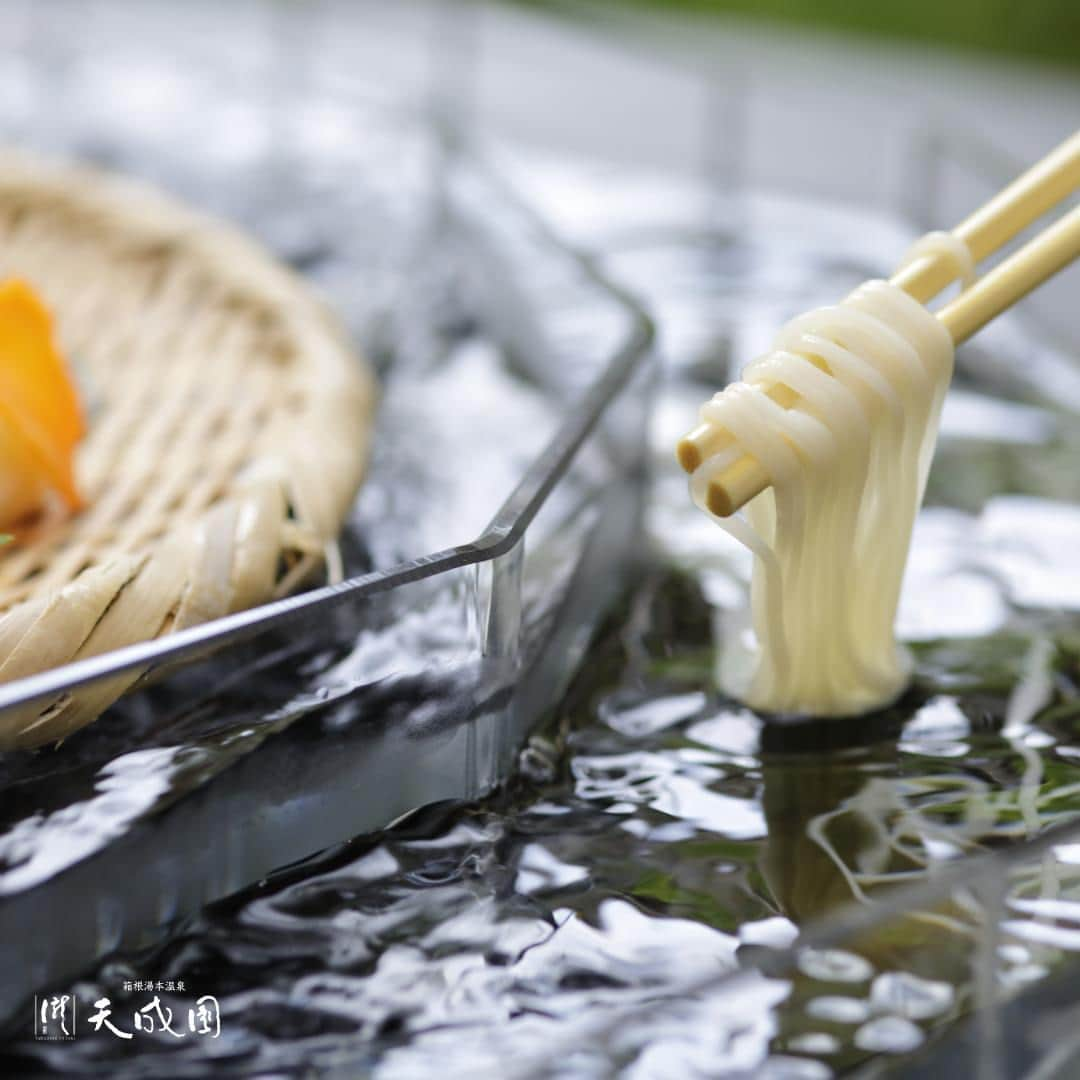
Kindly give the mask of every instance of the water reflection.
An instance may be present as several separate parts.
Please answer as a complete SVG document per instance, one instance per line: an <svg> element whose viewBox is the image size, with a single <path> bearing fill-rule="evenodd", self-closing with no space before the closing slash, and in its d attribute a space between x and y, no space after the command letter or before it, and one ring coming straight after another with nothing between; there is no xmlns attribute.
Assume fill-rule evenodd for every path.
<svg viewBox="0 0 1080 1080"><path fill-rule="evenodd" d="M250 1071L307 1067L387 1077L498 1071L509 1076L542 1073L556 1046L567 1075L602 1076L617 1061L628 1075L831 1075L875 1054L906 1054L971 1005L973 958L992 912L980 894L958 894L938 909L911 913L838 948L804 953L797 971L780 979L753 970L772 951L789 947L801 926L825 920L846 905L871 903L959 856L1018 839L1080 808L1080 765L1063 742L1076 723L1075 652L1039 634L994 641L929 643L918 648L919 685L899 706L850 728L779 728L718 697L712 685L711 618L699 584L678 573L659 572L644 579L591 660L556 721L529 746L518 782L498 802L428 813L214 907L155 951L114 956L76 988L81 999L107 995L120 1010L144 1003L123 985L137 979L172 980L222 1000L223 1036L217 1045L143 1043L139 1058L114 1039L89 1035L72 1044L10 1043L2 1063L17 1071L29 1063L65 1075L205 1075L226 1061ZM1052 968L1065 950L1080 948L1080 862L1063 849L1061 858L1018 874L1009 888L996 976L1001 984L1020 988Z"/></svg>
<svg viewBox="0 0 1080 1080"><path fill-rule="evenodd" d="M779 727L717 695L714 639L741 598L747 569L663 472L649 514L657 566L638 581L555 719L529 746L511 790L480 806L439 808L296 869L209 909L154 950L113 955L74 988L82 1001L107 995L119 1011L145 1002L127 983L168 981L220 997L224 1032L216 1044L152 1040L134 1048L89 1033L72 1044L33 1043L14 1030L0 1062L11 1075L194 1076L298 1072L390 1078L435 1075L830 1076L877 1054L910 1054L989 988L1027 986L1080 947L1080 853L1072 846L1001 881L1000 897L962 888L936 909L910 912L837 947L803 952L795 972L769 976L768 954L791 945L801 928L882 898L964 856L1012 844L1080 811L1080 642L1065 577L1080 579L1080 523L1070 508L1040 501L1042 534L1029 542L1032 504L1003 499L980 511L981 492L1032 483L1031 446L1045 463L1056 428L1027 413L1026 440L990 447L965 417L940 457L938 496L955 492L972 502L923 516L906 593L905 633L915 641L917 684L900 705L875 717ZM715 260L686 260L667 252L703 290L679 289L728 325L676 326L697 378L729 363L731 330L746 295L713 308ZM671 279L640 254L620 264L653 285ZM780 315L752 309L741 328L746 340ZM1075 479L1052 472L1035 495L1067 494ZM782 301L796 310L813 305L794 289ZM378 671L378 653L352 657Z"/></svg>
<svg viewBox="0 0 1080 1080"><path fill-rule="evenodd" d="M761 856L761 871L780 910L796 924L823 918L841 906L859 898L861 890L848 867L885 876L910 871L918 864L882 843L879 807L889 797L862 768L853 768L850 763L817 758L806 761L776 760L763 764L763 804L769 834ZM863 812L862 805L868 799L873 811Z"/></svg>

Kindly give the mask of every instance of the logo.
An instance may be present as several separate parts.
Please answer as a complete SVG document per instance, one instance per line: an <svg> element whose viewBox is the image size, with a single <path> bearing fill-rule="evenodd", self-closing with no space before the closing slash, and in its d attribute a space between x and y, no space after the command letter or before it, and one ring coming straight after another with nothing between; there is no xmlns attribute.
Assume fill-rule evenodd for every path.
<svg viewBox="0 0 1080 1080"><path fill-rule="evenodd" d="M74 994L34 997L34 1034L36 1039L51 1041L67 1041L75 1039L76 1003Z"/></svg>
<svg viewBox="0 0 1080 1080"><path fill-rule="evenodd" d="M167 1035L177 1039L194 1037L219 1038L221 1033L220 1007L213 995L202 995L191 1004L181 1005L171 996L173 992L183 993L185 988L182 982L125 982L124 990L164 991L170 995L164 999L156 992L142 1004L136 1003L129 1014L120 1015L108 997L96 998L81 1028L96 1034L105 1032L120 1040L131 1040L140 1035ZM34 1035L37 1040L70 1041L76 1038L77 1015L81 1015L76 998L73 994L34 996Z"/></svg>

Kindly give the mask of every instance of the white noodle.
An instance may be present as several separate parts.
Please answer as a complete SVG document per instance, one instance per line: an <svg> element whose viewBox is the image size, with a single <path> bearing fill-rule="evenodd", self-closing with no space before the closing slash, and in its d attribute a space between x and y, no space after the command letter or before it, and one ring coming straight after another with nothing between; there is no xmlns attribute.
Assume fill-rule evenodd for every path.
<svg viewBox="0 0 1080 1080"><path fill-rule="evenodd" d="M902 270L912 263L927 257L936 258L944 257L951 261L963 290L973 284L976 278L976 263L968 246L962 239L950 232L934 231L921 236L909 249L901 261L898 269Z"/></svg>
<svg viewBox="0 0 1080 1080"><path fill-rule="evenodd" d="M739 381L702 406L701 419L734 435L735 445L702 463L691 478L691 495L704 510L709 480L743 454L753 455L769 475L772 486L748 504L746 519L714 519L755 554L751 607L757 646L756 663L730 690L760 710L836 716L861 712L888 703L902 691L910 671L910 658L895 639L893 627L914 519L921 501L934 446L942 401L952 372L953 346L948 333L922 305L888 282L871 280L838 305L820 309L792 321L777 334L774 351L748 365ZM801 397L795 409L784 409L765 394L774 383L788 386Z"/></svg>

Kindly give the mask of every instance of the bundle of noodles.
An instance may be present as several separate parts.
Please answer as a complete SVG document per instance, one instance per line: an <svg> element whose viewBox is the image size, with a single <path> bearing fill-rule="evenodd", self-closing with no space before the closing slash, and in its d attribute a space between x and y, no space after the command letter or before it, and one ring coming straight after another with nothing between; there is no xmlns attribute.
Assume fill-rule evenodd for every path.
<svg viewBox="0 0 1080 1080"><path fill-rule="evenodd" d="M756 648L722 676L727 689L760 710L841 716L885 705L902 691L910 671L910 658L894 637L894 623L914 519L920 505L933 452L942 402L951 376L954 347L948 332L924 306L887 281L870 281L838 305L819 309L793 320L777 335L774 350L746 367L742 381L730 386L701 407L701 419L732 434L736 443L700 464L691 477L691 494L704 511L709 479L746 453L759 460L773 483L747 506L748 520L714 518L756 555L750 604ZM800 396L798 407L785 410L765 394L772 384L784 384Z"/></svg>
<svg viewBox="0 0 1080 1080"><path fill-rule="evenodd" d="M0 530L13 536L0 550L0 682L7 682L133 643L152 639L280 596L323 568L340 573L335 541L364 472L374 395L372 372L349 347L336 321L297 278L236 232L139 185L85 170L0 155L0 278L25 278L44 299L39 311L18 286L0 343L0 462ZM62 738L90 721L141 677L137 671L0 714L0 748L34 746ZM88 423L71 472L71 455L82 433L82 410L58 370L45 308L55 316L56 341L87 387Z"/></svg>

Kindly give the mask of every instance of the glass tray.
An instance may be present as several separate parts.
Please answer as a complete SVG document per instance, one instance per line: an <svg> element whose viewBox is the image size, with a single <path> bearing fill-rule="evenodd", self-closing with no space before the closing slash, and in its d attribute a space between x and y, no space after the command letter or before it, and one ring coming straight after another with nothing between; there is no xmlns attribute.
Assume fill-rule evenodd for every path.
<svg viewBox="0 0 1080 1080"><path fill-rule="evenodd" d="M650 324L638 307L549 234L493 170L443 137L415 101L387 100L364 86L254 83L256 90L237 89L236 79L257 75L289 36L291 8L267 6L268 37L222 55L194 17L174 19L160 9L107 5L78 45L52 33L50 19L72 16L67 5L4 9L28 44L18 63L0 68L0 129L45 152L81 157L150 178L202 206L239 220L326 291L383 374L384 390L371 472L342 541L346 580L178 634L0 687L0 710L136 668L150 671L145 686L56 749L0 757L0 1014L9 1015L33 988L67 977L121 942L144 942L202 905L281 867L439 800L476 798L507 777L531 724L557 701L633 558L640 510ZM33 120L33 90L47 77L72 107ZM176 32L161 52L161 18ZM279 153L274 135L302 134ZM187 150L202 130L199 155Z"/></svg>

